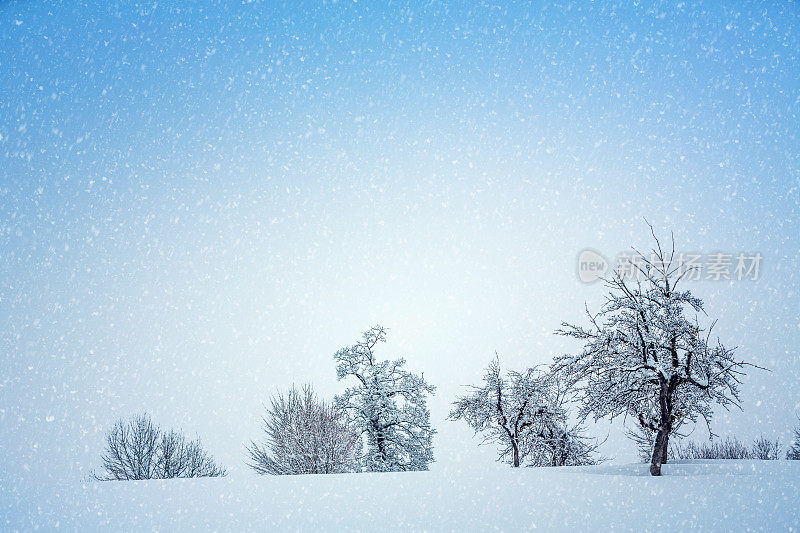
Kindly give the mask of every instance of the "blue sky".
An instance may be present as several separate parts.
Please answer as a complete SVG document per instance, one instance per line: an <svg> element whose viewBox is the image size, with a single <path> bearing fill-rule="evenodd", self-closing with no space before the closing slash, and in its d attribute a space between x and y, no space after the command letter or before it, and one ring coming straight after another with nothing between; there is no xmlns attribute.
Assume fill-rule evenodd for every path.
<svg viewBox="0 0 800 533"><path fill-rule="evenodd" d="M517 4L508 7L379 2L288 3L152 4L4 2L0 10L0 470L19 479L78 479L97 466L104 431L117 417L143 410L200 438L225 465L241 469L242 443L257 435L260 402L276 389L310 380L326 396L345 388L336 382L332 354L376 322L392 328L384 356L404 356L439 389L431 404L437 429L437 467L455 467L493 459L492 449L478 449L467 428L444 420L450 400L479 376L496 349L508 367L534 366L577 346L552 334L562 321L581 321L584 303L598 305L603 289L577 281L576 255L588 246L611 256L632 246L649 246L646 217L662 236L674 231L679 249L690 251L760 252L765 258L759 281L695 283L723 342L740 346L741 357L773 369L750 376L743 387L744 412L720 415L715 430L751 438L762 432L785 439L800 407L800 295L798 289L800 190L800 13L795 3ZM607 440L605 454L631 459L634 451L617 424L595 428Z"/></svg>

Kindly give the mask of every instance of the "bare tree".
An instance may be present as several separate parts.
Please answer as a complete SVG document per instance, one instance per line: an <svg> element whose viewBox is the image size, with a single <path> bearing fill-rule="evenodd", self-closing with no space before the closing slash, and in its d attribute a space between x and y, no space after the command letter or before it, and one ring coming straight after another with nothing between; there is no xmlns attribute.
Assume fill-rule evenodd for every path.
<svg viewBox="0 0 800 533"><path fill-rule="evenodd" d="M503 377L497 356L487 367L482 386L472 386L471 394L458 398L454 403L448 418L452 420L464 419L477 433L484 433L484 443L491 442L499 444L499 459L508 461L514 468L526 461L530 466L557 466L591 464L595 462L592 455L596 448L585 436L580 426L569 426L565 406L566 391L556 376L547 374L532 367L523 373L510 371Z"/></svg>
<svg viewBox="0 0 800 533"><path fill-rule="evenodd" d="M106 435L106 446L102 456L104 474L91 474L95 480L130 480L161 479L181 477L216 477L226 475L226 470L218 466L197 441L187 441L183 435L175 431L164 431L154 424L147 413L134 416L127 421L120 419Z"/></svg>
<svg viewBox="0 0 800 533"><path fill-rule="evenodd" d="M293 387L286 395L280 394L271 398L270 405L263 420L264 440L260 443L252 442L247 448L249 459L248 465L261 474L283 475L292 474L324 474L357 471L360 446L359 434L348 426L345 413L334 405L318 400L311 386L306 385L301 392Z"/></svg>
<svg viewBox="0 0 800 533"><path fill-rule="evenodd" d="M701 416L709 425L714 402L724 407L739 406L739 384L745 363L736 359L732 348L710 342L712 323L704 337L695 315L703 312L703 302L687 291L678 290L685 272L675 258L674 240L670 251L663 249L651 228L655 245L650 258L639 252L633 265L638 275L636 282L627 282L618 270L605 283L611 292L597 315L588 314L590 327L586 328L565 323L557 333L579 339L585 343L581 354L558 357L555 365L564 371L579 388L583 415L593 414L596 419L606 416L630 415L641 425L655 434L650 471L653 476L661 475L661 464L666 462L669 438L683 420L694 422ZM695 313L693 322L685 315L686 311Z"/></svg>

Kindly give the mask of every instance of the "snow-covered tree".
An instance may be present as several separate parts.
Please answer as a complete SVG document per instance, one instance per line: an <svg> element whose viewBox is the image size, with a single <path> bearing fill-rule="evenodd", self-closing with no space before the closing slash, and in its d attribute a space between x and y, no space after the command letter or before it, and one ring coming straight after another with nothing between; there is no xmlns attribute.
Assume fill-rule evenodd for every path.
<svg viewBox="0 0 800 533"><path fill-rule="evenodd" d="M800 460L800 424L795 429L793 439L790 444L786 456L787 460ZM800 422L800 418L798 421Z"/></svg>
<svg viewBox="0 0 800 533"><path fill-rule="evenodd" d="M475 432L484 434L484 443L492 442L499 445L499 458L518 468L523 462L531 466L562 466L594 463L592 456L595 448L585 436L580 426L569 426L567 414L564 407L565 393L555 376L531 368L522 373L511 371L502 376L498 357L487 366L481 386L471 386L471 393L456 400L448 418L452 420L464 419Z"/></svg>
<svg viewBox="0 0 800 533"><path fill-rule="evenodd" d="M283 475L306 474L322 474L352 472L357 470L360 448L359 434L349 426L344 411L333 405L318 400L311 386L307 385L300 391L293 387L286 395L278 394L272 397L262 422L264 438L260 443L252 442L247 448L249 459L248 465L261 474Z"/></svg>
<svg viewBox="0 0 800 533"><path fill-rule="evenodd" d="M351 377L355 383L336 399L337 405L349 413L354 425L366 439L366 448L363 460L366 471L391 471L426 470L433 459L432 438L435 432L430 425L430 414L426 402L426 394L434 392L435 388L425 382L423 378L404 370L405 360L379 361L374 352L377 343L386 341L386 329L376 325L363 334L362 340L351 346L338 350L334 356L337 363L337 376L339 380Z"/></svg>
<svg viewBox="0 0 800 533"><path fill-rule="evenodd" d="M605 283L611 291L597 315L588 314L590 327L582 327L564 323L559 333L584 341L583 351L576 355L563 355L554 363L577 387L583 415L591 414L597 419L602 417L631 416L642 426L655 434L650 470L652 475L660 475L662 463L666 462L669 438L679 424L687 421L696 422L700 416L710 425L713 404L738 407L740 377L746 364L734 358L734 350L718 342L710 343L712 323L705 334L698 324L696 315L703 312L703 302L688 291L679 290L680 281L686 273L675 257L674 240L670 251L665 251L653 232L655 246L650 258L639 252L632 264L637 274L637 280L627 282L618 269Z"/></svg>

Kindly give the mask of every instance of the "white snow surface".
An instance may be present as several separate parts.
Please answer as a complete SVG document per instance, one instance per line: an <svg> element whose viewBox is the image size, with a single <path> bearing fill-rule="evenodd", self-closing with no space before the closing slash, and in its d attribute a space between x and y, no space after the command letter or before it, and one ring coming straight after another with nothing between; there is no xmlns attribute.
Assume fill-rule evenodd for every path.
<svg viewBox="0 0 800 533"><path fill-rule="evenodd" d="M442 469L429 472L290 476L233 475L223 478L157 480L132 482L83 482L39 487L3 484L0 494L1 530L59 529L74 530L155 530L168 531L199 530L342 531L485 531L489 530L602 531L614 530L797 531L800 527L800 461L700 461L665 464L662 478L650 478L645 464L563 468L505 468L501 465L479 471Z"/></svg>

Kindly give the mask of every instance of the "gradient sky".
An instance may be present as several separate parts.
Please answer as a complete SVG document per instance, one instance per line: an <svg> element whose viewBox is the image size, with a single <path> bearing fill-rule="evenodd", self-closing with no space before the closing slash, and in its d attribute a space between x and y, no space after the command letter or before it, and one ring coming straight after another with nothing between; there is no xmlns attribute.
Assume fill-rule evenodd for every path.
<svg viewBox="0 0 800 533"><path fill-rule="evenodd" d="M800 407L800 12L796 2L734 3L520 3L512 6L342 1L324 3L152 4L1 2L0 18L0 474L14 480L79 480L98 466L104 432L117 418L146 410L159 422L201 438L211 453L234 473L243 472L244 442L257 436L262 402L275 390L310 381L328 398L346 386L336 382L333 353L376 322L391 328L382 356L408 358L408 366L439 388L430 402L435 427L436 468L467 468L495 460L493 447L479 447L465 424L444 421L452 399L479 376L497 349L504 367L525 368L581 346L552 334L562 321L582 322L585 302L596 309L604 294L602 286L582 284L576 276L576 255L587 246L608 255L650 244L646 217L662 237L673 231L680 251L760 252L765 257L759 281L701 282L689 287L703 300L722 340L770 372L752 372L742 387L743 411L718 416L714 430L749 440L761 433L787 441ZM619 422L593 427L606 455L628 462L636 455Z"/></svg>

